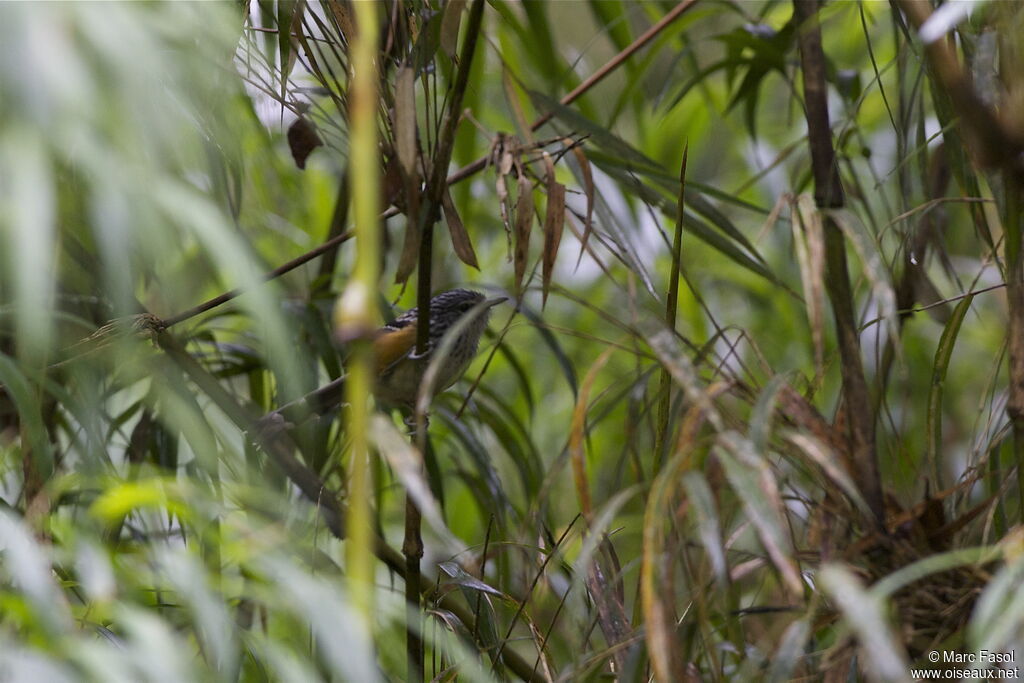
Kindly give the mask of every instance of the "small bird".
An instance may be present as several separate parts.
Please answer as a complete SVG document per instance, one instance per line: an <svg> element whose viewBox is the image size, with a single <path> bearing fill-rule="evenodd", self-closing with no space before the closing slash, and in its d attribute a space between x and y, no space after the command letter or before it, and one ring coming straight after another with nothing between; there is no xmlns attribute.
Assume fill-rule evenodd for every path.
<svg viewBox="0 0 1024 683"><path fill-rule="evenodd" d="M376 397L384 405L411 409L415 404L420 387L433 354L441 344L445 334L465 316L472 315L458 333L447 353L439 370L433 390L435 394L453 385L462 375L476 354L480 339L486 327L491 307L505 301L505 297L486 299L482 293L464 289L453 289L434 296L430 302L430 320L429 339L426 352L418 357L416 350L418 308L413 308L381 328L374 337L373 346L377 361Z"/></svg>
<svg viewBox="0 0 1024 683"><path fill-rule="evenodd" d="M430 325L428 346L422 357L415 354L417 333L418 309L413 308L377 330L373 337L373 347L377 362L375 396L382 405L411 412L415 405L423 379L434 353L441 346L444 335L467 315L473 315L462 327L446 355L432 389L435 395L454 384L462 375L474 357L493 306L505 301L506 297L487 299L481 293L463 289L453 289L434 296L430 302ZM310 393L267 414L255 421L252 431L263 442L315 415L324 415L335 409L343 399L345 375Z"/></svg>

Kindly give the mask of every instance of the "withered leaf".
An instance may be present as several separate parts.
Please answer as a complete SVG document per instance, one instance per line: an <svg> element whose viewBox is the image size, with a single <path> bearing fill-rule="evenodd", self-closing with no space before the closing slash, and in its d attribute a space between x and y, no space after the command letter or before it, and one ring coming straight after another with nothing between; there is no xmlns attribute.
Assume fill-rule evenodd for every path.
<svg viewBox="0 0 1024 683"><path fill-rule="evenodd" d="M324 144L318 133L315 125L308 118L300 115L289 127L287 133L288 144L294 160L298 168L304 169L308 158L314 149Z"/></svg>
<svg viewBox="0 0 1024 683"><path fill-rule="evenodd" d="M510 224L509 213L508 190L506 178L512 167L512 157L504 151L505 147L505 135L499 132L492 145L491 154L491 162L495 165L496 173L495 189L498 199L501 218L507 235L511 235L512 229Z"/></svg>
<svg viewBox="0 0 1024 683"><path fill-rule="evenodd" d="M507 235L511 233L511 227L509 217L509 210L508 193L506 181L504 175L498 175L496 179L495 189L498 199L501 218L505 231Z"/></svg>
<svg viewBox="0 0 1024 683"><path fill-rule="evenodd" d="M516 206L513 255L514 259L514 290L518 295L525 272L534 210L534 203L531 181L522 173L518 180L518 196Z"/></svg>
<svg viewBox="0 0 1024 683"><path fill-rule="evenodd" d="M542 306L546 304L554 265L564 228L565 214L565 186L556 180L554 165L549 155L545 152L543 156L546 169L547 203L544 224L544 244L542 256Z"/></svg>
<svg viewBox="0 0 1024 683"><path fill-rule="evenodd" d="M416 118L414 80L414 73L411 67L407 66L399 70L395 84L395 102L394 107L395 143L397 155L403 169L408 176L415 175L417 154L416 128L417 122Z"/></svg>
<svg viewBox="0 0 1024 683"><path fill-rule="evenodd" d="M555 262L563 233L565 217L565 185L556 182L548 191L548 201L545 217L544 232L544 245L542 265L543 271L543 305L546 301L548 295Z"/></svg>
<svg viewBox="0 0 1024 683"><path fill-rule="evenodd" d="M445 189L442 199L442 207L456 255L466 264L479 270L477 258L468 233L457 211L448 188Z"/></svg>

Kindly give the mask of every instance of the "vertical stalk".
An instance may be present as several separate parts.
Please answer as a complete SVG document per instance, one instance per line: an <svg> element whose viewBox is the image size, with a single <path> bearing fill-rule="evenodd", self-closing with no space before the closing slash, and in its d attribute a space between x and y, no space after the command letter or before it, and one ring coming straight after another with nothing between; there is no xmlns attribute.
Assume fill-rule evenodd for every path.
<svg viewBox="0 0 1024 683"><path fill-rule="evenodd" d="M342 297L337 314L339 325L352 339L345 398L348 403L347 433L350 439L350 475L346 554L350 599L363 620L367 635L372 634L374 601L374 536L371 520L371 483L369 475L369 443L368 434L374 367L371 333L376 327L376 293L379 279L379 155L377 137L377 24L375 3L355 2L354 7L358 30L351 53L352 77L350 92L350 166L360 170L352 176L352 202L356 239L356 258L353 276Z"/></svg>
<svg viewBox="0 0 1024 683"><path fill-rule="evenodd" d="M688 152L688 141L684 147L679 176L680 184L677 206L677 217L672 247L672 259L668 293L666 303L666 324L674 332L676 324L681 260L681 243L683 228L685 180ZM656 435L655 454L656 461L659 469L664 457L664 444L668 439L672 379L667 369L663 370L659 390L660 397Z"/></svg>
<svg viewBox="0 0 1024 683"><path fill-rule="evenodd" d="M418 215L409 218L420 222L421 236L418 264L417 293L417 324L416 355L425 355L429 346L431 320L429 315L432 286L431 282L433 227L439 218L442 199L447 186L447 170L451 160L457 126L479 35L483 12L483 0L475 0L470 8L464 40L459 56L458 67L431 162L430 170L425 189L425 200ZM407 682L416 683L423 681L424 669L424 650L419 622L423 621L420 609L421 560L424 552L421 531L421 514L412 498L406 494L405 536L403 544L406 566L405 591L408 611L407 630ZM428 424L418 407L415 416L415 440L421 453L427 454Z"/></svg>
<svg viewBox="0 0 1024 683"><path fill-rule="evenodd" d="M884 521L884 501L875 448L875 418L862 365L844 237L840 228L827 212L823 211L826 258L826 284L836 324L841 364L843 407L846 418L846 440L854 468L853 476L878 522ZM843 207L845 200L831 137L825 74L825 58L822 46L820 26L817 20L818 0L794 0L794 12L798 22L799 47L816 203L821 210Z"/></svg>

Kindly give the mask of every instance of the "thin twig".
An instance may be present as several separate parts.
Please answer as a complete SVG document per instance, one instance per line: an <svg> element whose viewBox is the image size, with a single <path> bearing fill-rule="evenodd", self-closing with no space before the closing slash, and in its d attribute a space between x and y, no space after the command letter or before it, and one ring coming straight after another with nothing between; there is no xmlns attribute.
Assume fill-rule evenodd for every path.
<svg viewBox="0 0 1024 683"><path fill-rule="evenodd" d="M671 10L660 20L612 58L577 87L559 100L560 104L567 106L580 97L617 69L631 56L646 45L695 4L697 0L684 0ZM471 176L485 168L489 157L485 155L449 176L447 180L449 185L457 183ZM548 112L531 123L531 131L536 131L554 116L554 112Z"/></svg>
<svg viewBox="0 0 1024 683"><path fill-rule="evenodd" d="M319 246L265 274L262 279L267 283L321 255L329 252L337 246L354 236L350 230L325 242ZM226 292L192 308L163 320L163 328L168 328L212 309L245 293L245 289L234 289Z"/></svg>

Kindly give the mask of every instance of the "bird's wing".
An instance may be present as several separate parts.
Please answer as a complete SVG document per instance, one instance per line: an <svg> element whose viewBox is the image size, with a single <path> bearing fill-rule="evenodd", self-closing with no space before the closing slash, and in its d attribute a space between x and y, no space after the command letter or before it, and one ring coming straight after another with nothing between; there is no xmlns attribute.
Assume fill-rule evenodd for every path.
<svg viewBox="0 0 1024 683"><path fill-rule="evenodd" d="M379 377L393 364L407 355L414 348L417 334L417 325L413 322L398 328L388 326L381 329L373 342L373 348L377 363L377 373Z"/></svg>

